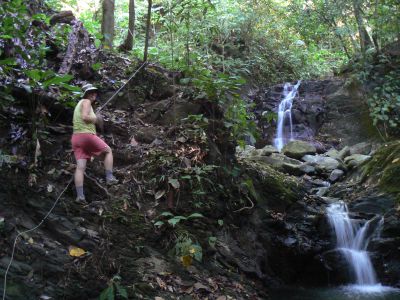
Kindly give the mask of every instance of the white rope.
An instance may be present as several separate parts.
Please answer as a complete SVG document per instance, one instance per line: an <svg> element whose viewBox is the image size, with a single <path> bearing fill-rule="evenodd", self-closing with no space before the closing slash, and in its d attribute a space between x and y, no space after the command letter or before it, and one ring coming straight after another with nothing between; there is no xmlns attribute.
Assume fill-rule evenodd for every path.
<svg viewBox="0 0 400 300"><path fill-rule="evenodd" d="M98 110L97 108L97 112L101 111L120 91L129 83L131 79L135 77L138 72L147 64L147 61L145 61L124 84L108 99Z"/></svg>
<svg viewBox="0 0 400 300"><path fill-rule="evenodd" d="M51 208L45 216L40 222L37 226L28 230L18 233L14 241L12 253L11 258L6 270L4 278L3 291L3 295L2 300L5 300L6 295L6 291L7 277L8 273L13 261L15 250L18 238L24 234L31 232L39 228L43 223L49 216L59 201L61 197L67 189L72 182L73 180L71 177L71 179L56 200Z"/></svg>

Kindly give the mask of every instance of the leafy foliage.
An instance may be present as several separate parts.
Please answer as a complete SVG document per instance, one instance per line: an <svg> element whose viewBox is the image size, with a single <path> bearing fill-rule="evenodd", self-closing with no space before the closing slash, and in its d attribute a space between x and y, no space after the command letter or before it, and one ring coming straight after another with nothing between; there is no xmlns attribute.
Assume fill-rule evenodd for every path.
<svg viewBox="0 0 400 300"><path fill-rule="evenodd" d="M128 299L128 297L127 290L120 284L121 278L120 276L114 276L109 282L107 288L102 291L99 298L101 300L112 300L117 299L116 296L120 298L127 299Z"/></svg>

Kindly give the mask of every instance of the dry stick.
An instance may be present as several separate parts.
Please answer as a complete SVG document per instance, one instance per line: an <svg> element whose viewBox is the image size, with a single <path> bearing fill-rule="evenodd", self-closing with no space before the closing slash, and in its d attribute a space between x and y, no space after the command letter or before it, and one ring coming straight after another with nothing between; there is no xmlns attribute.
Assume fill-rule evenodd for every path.
<svg viewBox="0 0 400 300"><path fill-rule="evenodd" d="M254 204L252 200L248 197L245 197L251 202L251 206L249 207L244 207L235 211L232 212L236 213L242 211L246 209L252 209L254 206Z"/></svg>
<svg viewBox="0 0 400 300"><path fill-rule="evenodd" d="M109 198L111 198L111 196L108 192L107 189L104 188L96 179L85 173L85 176L92 181L101 189L106 193Z"/></svg>
<svg viewBox="0 0 400 300"><path fill-rule="evenodd" d="M48 212L38 225L28 230L18 233L18 234L15 239L13 244L13 248L11 256L10 261L7 267L4 278L3 293L3 295L2 300L5 300L6 295L6 291L7 277L9 270L13 261L14 257L15 250L18 238L24 234L31 232L39 228L49 216L57 204L61 197L67 189L74 179L72 177L64 189L60 194L49 211Z"/></svg>

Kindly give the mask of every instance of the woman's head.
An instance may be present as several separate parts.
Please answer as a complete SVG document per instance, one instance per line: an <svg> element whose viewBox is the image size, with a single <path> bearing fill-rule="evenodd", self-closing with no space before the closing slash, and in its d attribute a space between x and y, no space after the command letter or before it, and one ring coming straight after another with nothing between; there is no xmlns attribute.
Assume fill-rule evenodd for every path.
<svg viewBox="0 0 400 300"><path fill-rule="evenodd" d="M84 93L83 96L83 98L91 100L92 102L95 101L98 93L98 89L94 86L91 84L87 84L83 86L82 89Z"/></svg>

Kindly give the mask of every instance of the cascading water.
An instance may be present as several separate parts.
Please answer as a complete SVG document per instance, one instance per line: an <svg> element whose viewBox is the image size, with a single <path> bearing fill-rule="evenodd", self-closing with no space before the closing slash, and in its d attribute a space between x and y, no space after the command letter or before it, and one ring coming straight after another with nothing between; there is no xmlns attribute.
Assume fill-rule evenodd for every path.
<svg viewBox="0 0 400 300"><path fill-rule="evenodd" d="M376 275L367 250L370 239L373 235L379 233L383 223L383 217L376 217L362 224L362 221L350 218L346 204L342 201L340 202L331 204L327 209L327 213L329 221L335 232L337 240L337 248L343 254L355 276L356 283L360 289L365 288L365 290L372 287L374 291L379 290L381 286L377 281Z"/></svg>
<svg viewBox="0 0 400 300"><path fill-rule="evenodd" d="M300 85L301 81L298 81L296 85L293 85L289 83L285 83L283 93L283 98L279 106L278 111L278 122L277 126L276 137L274 140L274 145L280 152L283 147L288 141L293 140L293 133L292 114L291 110L292 110L293 99L296 97L298 89Z"/></svg>

